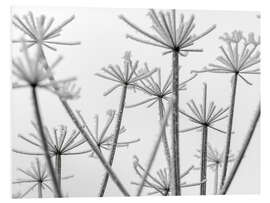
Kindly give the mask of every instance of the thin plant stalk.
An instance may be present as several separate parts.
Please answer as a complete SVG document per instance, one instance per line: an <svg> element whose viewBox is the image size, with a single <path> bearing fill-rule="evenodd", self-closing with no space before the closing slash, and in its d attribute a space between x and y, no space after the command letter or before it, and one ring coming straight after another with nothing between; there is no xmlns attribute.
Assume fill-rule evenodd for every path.
<svg viewBox="0 0 270 203"><path fill-rule="evenodd" d="M225 149L225 154L223 168L221 179L221 183L220 188L222 187L225 181L227 173L228 163L230 150L231 138L233 123L234 111L236 96L237 82L238 78L238 74L236 72L233 76L232 81L232 91L230 105L228 126L227 133Z"/></svg>
<svg viewBox="0 0 270 203"><path fill-rule="evenodd" d="M206 195L206 182L204 182L202 181L206 179L207 169L207 146L208 134L208 130L206 126L203 126L202 140L201 153L201 175L200 179L202 183L200 186L200 195Z"/></svg>
<svg viewBox="0 0 270 203"><path fill-rule="evenodd" d="M208 128L206 124L204 126L203 124L202 135L201 152L201 182L206 179L207 171L207 155L208 137ZM204 90L203 107L203 114L204 120L207 120L206 116L207 100L207 87L205 83L204 84ZM206 182L203 182L200 186L200 195L206 195Z"/></svg>
<svg viewBox="0 0 270 203"><path fill-rule="evenodd" d="M214 185L214 194L216 195L218 192L218 183L219 169L219 164L216 163L215 166L215 170Z"/></svg>
<svg viewBox="0 0 270 203"><path fill-rule="evenodd" d="M32 86L32 94L36 118L39 129L43 147L46 161L52 180L53 185L56 197L62 197L62 193L57 180L55 172L50 156L47 141L46 134L45 136L43 124L39 107L38 99L36 90L36 86Z"/></svg>
<svg viewBox="0 0 270 203"><path fill-rule="evenodd" d="M172 69L173 74L172 85L172 93L174 100L173 99L172 112L172 175L171 173L172 179L172 195L181 195L181 191L180 172L180 161L179 140L179 120L178 116L179 108L179 62L178 52L177 51L173 51L172 56Z"/></svg>
<svg viewBox="0 0 270 203"><path fill-rule="evenodd" d="M124 85L122 88L121 98L119 106L119 109L117 117L116 125L115 129L113 142L112 147L110 153L109 160L108 162L110 166L112 166L116 150L118 141L118 139L121 127L122 120L125 104L127 92L127 85ZM109 177L109 175L110 174L106 173L102 182L101 189L100 187L99 195L100 197L104 196L104 195L107 185Z"/></svg>
<svg viewBox="0 0 270 203"><path fill-rule="evenodd" d="M165 129L163 136L162 135L162 140L164 148L164 150L168 166L169 172L169 177L171 174L171 158L169 146L166 133L166 131ZM159 98L159 108L160 124L161 124L163 120L164 116L164 105L161 98L160 100Z"/></svg>
<svg viewBox="0 0 270 203"><path fill-rule="evenodd" d="M100 152L99 148L97 146L91 139L79 121L75 115L75 114L66 100L62 99L60 98L62 97L58 97L60 101L64 107L67 113L75 125L84 137L91 148L96 154L98 158L101 162L104 167L110 175L112 179L122 193L126 196L130 196L128 192L123 185L104 157ZM44 60L46 70L47 69L49 69L49 65L48 65L46 57L42 48L41 46L41 56ZM50 79L53 83L55 80L55 79L52 75ZM57 92L58 88L57 85L54 85L54 88Z"/></svg>
<svg viewBox="0 0 270 203"><path fill-rule="evenodd" d="M43 198L42 189L42 184L40 183L38 183L38 198Z"/></svg>
<svg viewBox="0 0 270 203"><path fill-rule="evenodd" d="M249 130L245 139L242 146L237 158L236 159L232 168L231 172L228 177L226 182L224 183L223 187L220 192L220 194L225 195L227 192L237 172L249 145L252 138L260 117L261 112L260 105L259 105L255 113L254 118L250 126Z"/></svg>
<svg viewBox="0 0 270 203"><path fill-rule="evenodd" d="M160 130L154 145L153 150L151 153L146 169L141 182L138 188L137 195L138 196L140 196L143 190L144 185L148 175L150 171L156 156L157 152L159 148L162 137L163 136L166 129L166 125L167 125L168 118L171 112L173 103L174 101L174 97L169 104L167 112L166 112L162 122L160 126Z"/></svg>
<svg viewBox="0 0 270 203"><path fill-rule="evenodd" d="M60 189L62 189L61 179L62 179L61 173L62 169L61 156L60 154L56 154L55 157L55 170L57 175L57 179Z"/></svg>

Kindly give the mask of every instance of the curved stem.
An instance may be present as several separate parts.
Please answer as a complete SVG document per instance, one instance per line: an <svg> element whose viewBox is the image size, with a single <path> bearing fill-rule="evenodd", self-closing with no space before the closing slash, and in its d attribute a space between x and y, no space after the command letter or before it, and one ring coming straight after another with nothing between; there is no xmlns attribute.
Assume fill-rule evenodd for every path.
<svg viewBox="0 0 270 203"><path fill-rule="evenodd" d="M32 94L35 112L35 114L39 130L40 138L41 136L42 145L45 155L46 162L49 170L50 175L52 179L53 187L54 187L55 195L58 197L62 197L62 194L59 186L57 181L55 171L52 163L50 157L47 139L44 132L44 126L41 117L41 115L39 107L37 94L36 90L36 86L32 86Z"/></svg>
<svg viewBox="0 0 270 203"><path fill-rule="evenodd" d="M234 109L236 96L237 83L238 75L236 72L233 76L232 87L232 92L230 106L229 120L228 125L226 143L225 150L225 154L223 168L221 179L221 183L220 188L222 187L225 181L227 172L229 156L231 139L232 129L234 113Z"/></svg>
<svg viewBox="0 0 270 203"><path fill-rule="evenodd" d="M66 100L61 99L61 97L58 97L60 101L65 109L70 118L75 125L86 140L88 144L89 144L91 148L97 156L103 166L107 171L112 179L119 189L125 196L129 196L129 194L111 167L107 162L103 155L104 154L101 154L96 144L89 136L75 115L75 114ZM45 64L45 68L48 69L49 69L49 65L48 65L46 57L41 47L41 56L43 57ZM49 79L53 82L55 82L55 78L53 76ZM58 90L57 84L52 87L56 90Z"/></svg>
<svg viewBox="0 0 270 203"><path fill-rule="evenodd" d="M218 179L219 169L219 165L217 162L215 165L215 171L214 186L214 194L217 195L218 191Z"/></svg>
<svg viewBox="0 0 270 203"><path fill-rule="evenodd" d="M208 131L207 126L203 126L202 142L201 145L201 175L200 179L202 183L200 186L200 195L206 195L206 182L202 182L205 180L206 180L207 168L207 147Z"/></svg>
<svg viewBox="0 0 270 203"><path fill-rule="evenodd" d="M173 102L172 111L172 186L172 195L181 195L181 191L180 172L180 162L179 141L179 134L178 136L179 130L179 120L178 115L179 105L178 107L179 99L179 60L177 51L173 51L172 56L172 69L173 74L172 85L172 94L174 98Z"/></svg>
<svg viewBox="0 0 270 203"><path fill-rule="evenodd" d="M228 177L227 181L225 182L223 187L220 192L220 194L225 195L227 192L235 176L244 157L250 142L255 130L261 114L260 105L259 105L256 110L254 118L250 126L249 130L245 139L242 146L237 158L234 163L232 170Z"/></svg>
<svg viewBox="0 0 270 203"><path fill-rule="evenodd" d="M171 174L171 158L169 146L166 134L166 130L164 130L164 133L162 137L163 147L164 145L164 150L168 166L169 172L169 177L172 177L170 176ZM162 122L164 115L164 105L161 98L160 100L159 98L159 109L160 123Z"/></svg>
<svg viewBox="0 0 270 203"><path fill-rule="evenodd" d="M114 136L112 147L110 152L109 161L110 166L112 166L116 150L117 147L118 139L121 127L122 120L125 104L126 97L127 91L127 85L124 85L122 89L121 98L120 102L119 107L116 124ZM99 193L100 198L101 197L104 196L104 195L108 181L109 177L109 175L110 174L106 173L103 180Z"/></svg>
<svg viewBox="0 0 270 203"><path fill-rule="evenodd" d="M55 157L55 170L57 175L57 179L60 189L62 189L61 182L61 173L62 169L61 166L62 168L61 164L62 166L61 160L61 156L60 154L56 154Z"/></svg>

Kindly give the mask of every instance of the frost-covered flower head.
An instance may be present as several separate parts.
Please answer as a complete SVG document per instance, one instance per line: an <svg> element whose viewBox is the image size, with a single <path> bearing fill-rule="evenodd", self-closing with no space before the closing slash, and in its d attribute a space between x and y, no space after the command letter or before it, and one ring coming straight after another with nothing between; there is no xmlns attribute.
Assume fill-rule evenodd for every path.
<svg viewBox="0 0 270 203"><path fill-rule="evenodd" d="M109 150L111 149L113 145L114 133L108 133L108 131L114 119L116 113L115 110L108 110L106 113L107 117L107 121L102 129L100 129L100 120L98 115L94 115L95 128L93 132L90 129L90 128L83 117L80 111L76 111L84 127L87 131L90 137L95 143L100 150ZM118 142L116 147L127 147L131 144L140 141L140 139L134 139L136 140L126 141L120 141ZM119 135L123 134L126 130L125 127L122 126L120 130ZM90 156L95 158L95 153L91 150Z"/></svg>
<svg viewBox="0 0 270 203"><path fill-rule="evenodd" d="M184 15L182 13L178 21L175 9L167 12L160 11L158 14L154 9L150 9L148 15L153 23L151 27L154 31L154 34L145 31L127 19L125 16L121 15L118 17L142 35L148 39L141 39L129 34L128 33L127 38L146 44L162 48L167 49L163 54L167 54L173 52L173 51L178 53L182 56L186 56L190 52L199 52L203 49L192 48L195 42L209 33L217 27L214 25L210 27L204 32L198 35L192 33L195 27L194 19L196 18L192 15L189 19L185 21Z"/></svg>
<svg viewBox="0 0 270 203"><path fill-rule="evenodd" d="M226 49L222 46L220 47L222 54L215 59L220 63L216 64L210 63L209 66L210 68L205 67L203 70L197 71L193 71L191 72L200 73L206 72L217 73L226 73L224 74L232 73L236 74L245 82L250 85L252 84L246 79L246 75L260 74L260 68L254 68L254 66L260 63L260 53L259 49L260 41L260 36L256 40L254 33L249 33L247 37L243 35L242 31L234 31L230 34L226 33L219 38L226 43Z"/></svg>
<svg viewBox="0 0 270 203"><path fill-rule="evenodd" d="M218 150L213 148L211 144L208 144L207 147L208 148L207 153L207 163L208 163L207 167L212 168L210 169L215 170L216 166L220 167L220 169L223 165L224 159L225 157L224 150L220 153ZM233 162L235 160L234 155L235 154L230 153L229 156L228 162ZM197 150L198 154L195 154L194 156L199 159L201 160L201 150ZM195 168L198 169L200 168Z"/></svg>
<svg viewBox="0 0 270 203"><path fill-rule="evenodd" d="M37 157L35 161L36 162L31 162L31 168L26 170L19 168L17 170L22 173L25 177L21 178L17 178L16 180L11 183L14 184L28 184L32 185L23 193L19 195L21 196L18 198L22 198L24 197L37 187L38 187L39 184L41 184L41 189L43 190L47 189L53 193L54 195L54 190L52 189L50 185L51 179L47 170L46 164L41 164L39 159ZM67 176L62 178L64 180L74 177L72 174L71 176Z"/></svg>
<svg viewBox="0 0 270 203"><path fill-rule="evenodd" d="M88 153L91 151L89 150L81 150L77 151L77 149L87 141L79 134L81 133L74 130L70 133L69 134L67 126L63 125L59 125L58 127L53 128L52 133L51 133L47 127L44 127L44 132L47 138L49 152L52 157L56 155L77 155L81 154ZM33 128L34 126L35 132L33 133L29 133L29 136L25 136L20 134L18 136L19 138L36 147L39 151L33 152L34 151L29 152L29 151L13 149L14 152L27 155L44 155L41 138L40 140L38 127L36 123L32 122Z"/></svg>
<svg viewBox="0 0 270 203"><path fill-rule="evenodd" d="M191 112L191 114L186 113L184 110L180 109L179 112L189 119L192 123L195 123L195 126L193 127L181 130L180 132L186 132L194 130L200 130L204 127L202 126L206 126L209 128L222 133L226 133L226 132L217 128L213 126L216 122L220 121L228 117L228 115L224 115L229 109L229 107L225 108L226 109L222 108L218 109L214 102L210 102L208 106L207 105L207 86L204 82L204 84L203 103L198 105L194 102L193 98L189 103L188 101L187 105Z"/></svg>
<svg viewBox="0 0 270 203"><path fill-rule="evenodd" d="M155 69L150 71L144 70L138 71L137 75L136 73L136 69L137 71L139 60L134 63L131 59L131 53L130 51L126 51L123 58L123 65L122 69L119 65L112 66L114 65L109 65L107 68L103 67L102 70L104 72L103 74L99 73L96 73L95 75L104 79L106 79L118 83L104 93L104 97L108 95L116 89L122 86L127 86L131 88L134 88L134 84L139 81L144 79L150 76L155 72L158 71Z"/></svg>
<svg viewBox="0 0 270 203"><path fill-rule="evenodd" d="M171 87L172 81L172 71L166 79L164 83L164 81L162 81L161 69L157 67L157 72L149 77L139 81L136 85L135 84L136 89L140 90L146 94L149 98L138 103L131 105L127 105L126 108L130 108L145 104L147 103L148 104L147 108L151 107L152 106L157 102L160 100L164 100L169 101L169 97L172 93ZM179 91L182 90L186 90L186 87L187 83L195 78L197 74L194 74L194 75L185 81L180 83L179 86ZM145 69L146 71L150 71L148 66L146 62L145 64ZM163 109L164 111L164 107L162 107ZM153 76L156 75L156 77Z"/></svg>
<svg viewBox="0 0 270 203"><path fill-rule="evenodd" d="M169 195L170 189L170 179L169 174L167 168L157 170L156 175L158 176L154 176L149 173L147 174L147 178L143 186L151 190L152 191L148 193L149 195L158 194L158 193L164 196L165 196ZM136 156L134 156L135 160L133 163L133 166L137 175L138 175L142 180L145 172L145 170L143 167L139 162L139 158ZM194 183L188 184L185 182L181 182L181 188L190 187L201 185L202 182L198 183ZM193 165L189 168L180 175L181 179L185 178L191 171L193 169ZM131 184L136 185L140 185L139 183L135 182L131 182Z"/></svg>
<svg viewBox="0 0 270 203"><path fill-rule="evenodd" d="M31 11L27 14L29 15L24 15L21 17L17 16L19 15L15 15L14 14L12 24L17 28L24 34L26 38L25 41L27 44L27 48L29 48L33 46L34 45L40 45L50 49L51 50L55 51L57 50L55 46L53 45L77 45L81 43L79 42L65 42L54 40L60 36L61 36L61 32L65 26L71 22L75 17L74 15L64 21L58 25L54 27L53 26L54 20L56 19L52 18L48 18L44 15L41 15L37 17L35 17ZM20 42L20 40L13 40L14 44Z"/></svg>

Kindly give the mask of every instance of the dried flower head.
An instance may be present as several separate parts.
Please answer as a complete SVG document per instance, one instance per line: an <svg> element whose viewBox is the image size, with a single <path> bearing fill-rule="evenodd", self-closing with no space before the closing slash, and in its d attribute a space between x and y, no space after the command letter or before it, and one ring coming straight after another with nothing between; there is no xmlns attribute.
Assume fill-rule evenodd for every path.
<svg viewBox="0 0 270 203"><path fill-rule="evenodd" d="M112 148L113 144L114 135L113 133L108 135L108 131L114 119L115 115L115 111L113 110L108 110L106 114L107 114L107 120L102 130L99 129L100 123L98 114L97 116L96 114L94 118L95 124L95 130L93 134L89 127L82 115L80 111L76 111L83 125L86 129L91 138L96 144L100 150L109 150ZM131 144L140 141L140 139L135 139L137 140L125 141L121 142L121 141L117 143L116 147L127 147ZM119 135L124 133L127 130L122 126L120 130ZM90 150L91 151L90 155L91 157L95 157L95 153L94 152Z"/></svg>
<svg viewBox="0 0 270 203"><path fill-rule="evenodd" d="M170 189L170 179L167 168L165 168L157 171L157 177L154 176L149 173L147 174L147 178L144 184L144 188L145 187L152 190L152 191L148 193L149 195L158 194L158 193L164 196L165 196L169 195ZM137 175L142 179L144 175L145 171L145 170L139 162L138 156L134 156L135 160L133 163L133 165ZM185 182L181 182L181 187L183 188L188 187L197 186L201 184L201 182L188 184ZM193 166L192 166L186 170L180 177L181 179L187 176L193 168ZM134 182L133 182L130 184L139 185L141 184Z"/></svg>
<svg viewBox="0 0 270 203"><path fill-rule="evenodd" d="M138 103L131 105L127 105L126 108L131 108L148 103L150 104L146 107L148 108L152 106L157 102L160 100L164 100L168 101L169 97L172 93L171 87L172 81L172 71L170 74L167 78L164 84L162 84L161 73L161 69L157 68L156 76L158 77L154 78L153 75L149 76L149 77L139 81L136 85L135 84L136 89L140 90L147 94L150 98ZM194 75L185 81L179 84L179 91L182 90L186 90L186 84L192 80L198 75L194 73ZM150 71L148 67L147 63L145 63L145 69L146 71Z"/></svg>
<svg viewBox="0 0 270 203"><path fill-rule="evenodd" d="M60 36L62 31L64 27L72 21L75 17L74 15L72 16L53 28L52 26L54 21L54 18L46 18L46 16L45 15L41 15L37 17L34 17L33 13L31 11L27 14L29 15L24 15L20 18L19 16L15 15L13 17L13 22L12 20L13 25L21 31L28 38L25 40L27 44L27 48L29 48L33 46L34 45L40 45L48 48L54 51L58 50L52 45L78 45L81 43L79 42L68 42L54 41L54 39ZM14 44L20 42L20 40L13 40Z"/></svg>
<svg viewBox="0 0 270 203"><path fill-rule="evenodd" d="M77 155L87 153L88 153L92 150L89 150L73 151L85 143L86 141L81 135L80 137L80 133L75 130L74 130L69 135L67 127L68 126L62 125L59 126L53 129L53 135L52 135L47 127L44 127L44 131L47 137L49 152L51 156L60 155ZM29 137L24 136L20 134L17 136L22 139L28 143L35 146L36 147L41 151L39 152L30 152L22 150L13 149L14 152L27 155L44 155L44 154L37 124L33 122L32 123L32 124L36 132L34 133L29 133Z"/></svg>
<svg viewBox="0 0 270 203"><path fill-rule="evenodd" d="M207 167L209 167L213 170L215 170L215 168L217 165L221 168L223 166L224 158L224 149L221 153L216 149L215 149L209 144L206 146L208 147L207 154L207 163L208 163ZM235 154L230 153L229 156L228 162L233 162L235 160L234 155ZM199 153L194 155L195 157L201 160L201 150L198 149L197 152ZM198 169L197 167L196 169Z"/></svg>
<svg viewBox="0 0 270 203"><path fill-rule="evenodd" d="M167 54L173 51L178 53L182 56L186 56L190 52L200 52L203 50L201 49L192 48L195 42L209 33L217 27L214 25L209 28L204 32L198 35L192 34L195 27L194 19L195 19L194 15L191 16L189 20L185 21L184 19L184 15L182 14L178 22L177 20L176 13L174 9L169 12L165 12L161 11L157 14L154 9L150 9L148 15L153 23L151 27L155 32L155 34L151 34L145 31L133 23L128 20L127 18L122 15L118 17L125 22L131 27L150 40L150 41L138 38L128 34L127 37L138 42L154 46L164 48L169 50L162 54Z"/></svg>
<svg viewBox="0 0 270 203"><path fill-rule="evenodd" d="M19 178L12 182L12 184L31 184L31 188L30 186L23 194L21 194L19 198L23 198L24 197L37 187L40 183L41 187L42 191L43 190L47 189L53 193L54 193L54 191L49 184L49 183L51 180L51 179L47 170L47 168L45 164L41 164L39 159L37 157L35 161L36 162L31 162L31 168L25 170L20 168L16 169L26 176L23 178ZM74 177L72 174L71 176L67 176L62 178L64 180Z"/></svg>
<svg viewBox="0 0 270 203"><path fill-rule="evenodd" d="M204 82L204 87L203 102L202 104L196 105L196 104L193 99L189 102L187 104L191 112L191 114L186 113L185 111L180 109L179 112L189 119L192 122L196 124L196 126L189 128L181 130L180 132L186 132L194 130L201 130L203 126L205 126L209 128L222 133L226 133L226 132L217 128L213 126L216 122L220 121L228 117L228 115L224 115L229 109L229 107L225 108L226 109L220 108L218 111L217 107L214 102L210 102L207 108L207 86Z"/></svg>
<svg viewBox="0 0 270 203"><path fill-rule="evenodd" d="M151 71L141 70L136 75L136 71L138 67L138 62L137 60L134 64L131 58L131 53L132 52L128 51L124 53L123 61L123 66L122 71L119 65L109 65L107 68L103 67L102 70L105 74L96 73L95 75L108 80L119 83L108 90L104 93L104 96L106 96L112 92L119 87L124 86L132 87L134 88L135 83L146 78L150 76L155 72L158 71L155 69Z"/></svg>
<svg viewBox="0 0 270 203"><path fill-rule="evenodd" d="M252 68L256 65L260 63L260 52L258 48L260 44L260 36L256 41L254 33L249 33L246 38L241 31L235 31L230 34L226 33L220 39L224 41L226 45L226 50L222 45L220 48L223 54L215 59L221 64L209 64L210 68L205 67L203 70L197 71L193 71L191 72L200 73L206 72L217 73L232 73L236 74L245 82L250 85L253 85L245 77L245 75L260 74L260 68Z"/></svg>

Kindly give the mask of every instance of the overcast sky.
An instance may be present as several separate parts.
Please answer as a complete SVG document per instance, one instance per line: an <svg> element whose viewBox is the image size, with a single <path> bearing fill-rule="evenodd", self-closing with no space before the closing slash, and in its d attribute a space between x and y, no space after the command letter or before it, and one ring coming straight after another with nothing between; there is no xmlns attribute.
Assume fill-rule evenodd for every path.
<svg viewBox="0 0 270 203"><path fill-rule="evenodd" d="M100 72L101 68L110 64L122 64L122 57L125 51L131 51L134 60L139 60L141 68L146 61L151 68L158 67L162 68L162 76L165 80L171 69L171 55L161 56L162 50L158 48L141 44L125 38L126 33L137 34L117 17L123 13L128 19L146 29L150 30L151 22L147 15L147 9L105 9L50 7L35 8L17 7L12 9L12 13L21 16L31 11L36 15L44 14L48 17L55 17L58 24L75 13L76 19L64 28L60 38L64 41L82 41L80 46L58 46L57 53L47 49L45 53L50 63L59 55L63 55L64 59L55 71L55 78L63 78L75 75L78 79L78 84L82 89L81 98L75 101L70 102L73 109L81 110L91 129L94 129L94 114L99 114L101 120L99 125L104 125L106 121L106 110L111 109L117 110L121 91L119 89L106 97L103 96L103 92L112 86L113 82L96 77L94 73ZM213 24L217 25L217 29L197 42L196 47L203 48L204 53L192 53L187 58L180 57L179 61L182 68L180 74L180 80L184 80L190 77L190 71L200 69L209 63L214 62L216 57L220 54L219 46L224 44L219 38L224 32L231 32L235 30L242 30L245 35L253 31L257 37L260 30L260 23L256 12L200 11L187 11L177 10L178 17L182 13L188 18L191 14L195 15L196 28L194 32L198 34L204 31ZM149 109L144 106L124 110L123 124L127 130L120 138L120 140L130 140L140 138L140 142L132 145L128 148L122 148L117 150L113 168L131 194L135 194L136 187L129 182L139 180L133 168L134 155L138 156L143 165L147 162L158 128L158 110L156 105ZM74 179L63 181L63 192L71 197L88 196L96 196L99 190L104 173L104 169L97 159L90 158L86 155L63 157L63 175L75 174ZM253 85L251 87L239 79L237 90L236 106L232 140L232 152L237 154L247 131L260 97L259 76L248 76ZM226 74L210 74L206 73L199 76L188 85L188 90L180 92L180 108L187 109L185 103L191 99L202 102L203 81L208 83L208 100L214 100L218 107L225 107L229 105L231 90L230 76ZM230 189L230 194L251 194L260 192L260 139L259 128L257 128L246 155ZM30 92L28 89L12 91L12 148L34 151L35 147L16 137L18 133L26 134L34 131L29 121L34 119ZM70 133L75 127L56 97L49 92L41 90L39 95L44 122L50 129L60 124L67 125ZM181 170L185 170L192 165L198 166L200 162L194 156L196 149L200 148L201 136L200 132L191 132L180 135L181 165ZM12 180L22 176L15 168L28 168L33 157L13 153ZM225 135L209 130L209 142L222 152L225 141ZM152 170L153 174L158 169L167 166L161 147ZM146 99L144 94L129 91L127 97L127 105ZM117 196L122 194L110 180L106 192L106 196ZM200 176L198 171L193 171L183 180L188 183L197 182ZM208 193L211 194L213 190L213 172L208 169ZM199 187L183 189L183 195L199 195ZM190 122L181 116L180 121L180 129L192 126ZM13 187L13 192L22 192L29 186L23 185L17 185ZM22 55L18 50L20 46L13 44L12 51L14 56ZM12 39L22 35L12 26ZM217 124L218 128L226 129L227 119ZM37 197L37 191L33 191L27 197ZM87 143L80 149L88 149ZM112 133L114 125L109 129ZM52 196L49 192L45 192L48 196Z"/></svg>

